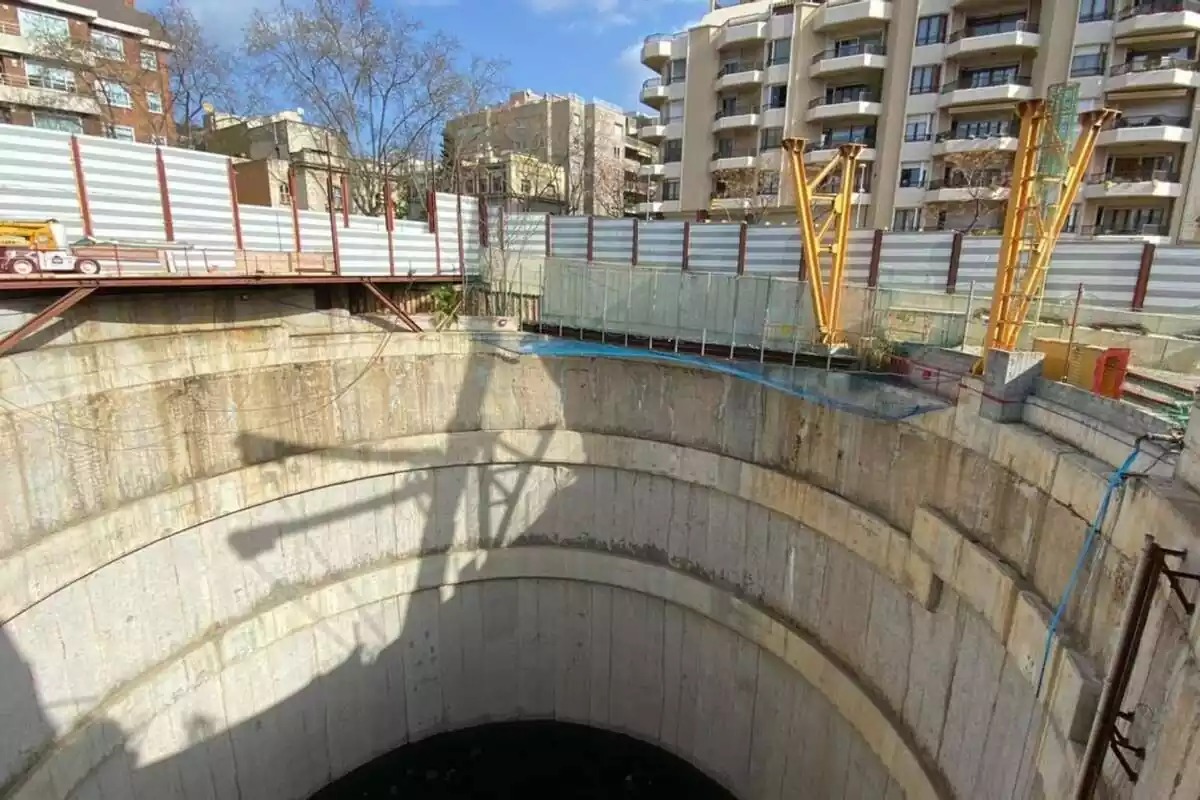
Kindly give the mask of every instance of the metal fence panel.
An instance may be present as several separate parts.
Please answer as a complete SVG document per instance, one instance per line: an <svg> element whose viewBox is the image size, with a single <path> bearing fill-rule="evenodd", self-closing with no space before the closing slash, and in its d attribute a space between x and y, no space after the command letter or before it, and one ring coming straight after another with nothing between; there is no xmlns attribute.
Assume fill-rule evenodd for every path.
<svg viewBox="0 0 1200 800"><path fill-rule="evenodd" d="M868 282L872 252L874 244L874 231L868 230L852 230L849 234L848 249L845 269L846 283L864 285Z"/></svg>
<svg viewBox="0 0 1200 800"><path fill-rule="evenodd" d="M710 223L708 224L693 224L690 230L689 253L689 269L698 272L736 272L740 234L740 225Z"/></svg>
<svg viewBox="0 0 1200 800"><path fill-rule="evenodd" d="M1116 308L1128 308L1132 300L1143 248L1142 243L1077 240L1059 242L1052 254L1047 274L1045 291L1047 297L1064 298L1073 297L1082 282L1087 304Z"/></svg>
<svg viewBox="0 0 1200 800"><path fill-rule="evenodd" d="M551 217L551 255L561 258L587 259L587 235L588 221L586 217Z"/></svg>
<svg viewBox="0 0 1200 800"><path fill-rule="evenodd" d="M461 261L465 261L465 251L460 260L459 239L458 195L437 193L435 197L436 208L437 240L440 256L440 262L443 273L461 273L463 265Z"/></svg>
<svg viewBox="0 0 1200 800"><path fill-rule="evenodd" d="M652 221L639 223L638 248L638 263L642 266L661 266L682 268L684 225L683 221Z"/></svg>
<svg viewBox="0 0 1200 800"><path fill-rule="evenodd" d="M1000 238L993 236L964 236L960 255L959 268L956 282L957 286L968 286L973 283L977 293L990 294L994 283L995 271L1000 249ZM941 274L941 282L945 283L948 272L949 257L947 254L946 267Z"/></svg>
<svg viewBox="0 0 1200 800"><path fill-rule="evenodd" d="M632 264L633 234L633 219L602 219L596 218L593 224L593 260L599 262L609 262L617 264Z"/></svg>
<svg viewBox="0 0 1200 800"><path fill-rule="evenodd" d="M1200 307L1200 248L1185 246L1160 246L1156 250L1144 307L1146 311L1168 313L1180 313L1195 314Z"/></svg>
<svg viewBox="0 0 1200 800"><path fill-rule="evenodd" d="M348 227L339 229L339 253L340 267L343 273L355 275L388 275L389 271L386 224L384 219L364 216L352 216Z"/></svg>
<svg viewBox="0 0 1200 800"><path fill-rule="evenodd" d="M437 259L433 234L429 232L427 223L407 220L397 220L393 232L395 255L396 273L402 275L437 275Z"/></svg>
<svg viewBox="0 0 1200 800"><path fill-rule="evenodd" d="M524 256L532 256L543 255L545 251L546 217L545 213L526 212L504 214L504 248L506 252L517 253Z"/></svg>
<svg viewBox="0 0 1200 800"><path fill-rule="evenodd" d="M154 146L121 142L95 137L79 137L81 158L94 234L97 238L162 242L166 240Z"/></svg>
<svg viewBox="0 0 1200 800"><path fill-rule="evenodd" d="M54 219L63 224L68 241L74 241L84 234L71 157L70 135L65 133L0 124L0 218L20 220L39 220Z"/></svg>
<svg viewBox="0 0 1200 800"><path fill-rule="evenodd" d="M245 248L249 250L290 251L295 250L293 239L293 223L290 209L240 205L239 207Z"/></svg>
<svg viewBox="0 0 1200 800"><path fill-rule="evenodd" d="M310 211L301 210L299 214L299 228L302 251L308 253L332 253L333 249L331 226L331 222L340 225L340 219L334 219L328 212ZM340 213L335 216L340 217Z"/></svg>
<svg viewBox="0 0 1200 800"><path fill-rule="evenodd" d="M747 228L746 272L788 276L795 277L800 269L802 249L798 230L795 226L755 225Z"/></svg>
<svg viewBox="0 0 1200 800"><path fill-rule="evenodd" d="M952 235L948 233L886 233L883 237L880 257L879 286L883 288L927 290L935 286L944 287L949 263Z"/></svg>
<svg viewBox="0 0 1200 800"><path fill-rule="evenodd" d="M234 249L236 243L227 161L224 157L207 153L163 147L162 152L175 237L176 241L200 248Z"/></svg>

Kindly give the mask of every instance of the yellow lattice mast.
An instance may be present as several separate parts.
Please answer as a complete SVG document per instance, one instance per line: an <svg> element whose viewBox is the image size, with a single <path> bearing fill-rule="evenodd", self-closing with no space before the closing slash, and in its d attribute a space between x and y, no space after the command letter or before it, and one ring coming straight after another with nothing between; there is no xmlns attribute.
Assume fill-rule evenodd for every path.
<svg viewBox="0 0 1200 800"><path fill-rule="evenodd" d="M805 270L814 313L822 345L841 344L840 312L851 217L852 203L859 154L864 146L859 144L842 144L837 155L811 178L807 178L803 160L803 153L806 139L788 138L781 143L788 156L795 190L794 196ZM819 184L840 168L840 185L836 194L818 193ZM831 203L831 210L818 227L815 215L816 203ZM829 255L828 278L826 282L822 262L824 255ZM832 238L828 243L824 241L832 229Z"/></svg>
<svg viewBox="0 0 1200 800"><path fill-rule="evenodd" d="M985 352L992 349L1012 350L1016 347L1031 301L1042 291L1050 258L1092 156L1097 136L1101 129L1120 113L1111 109L1090 111L1078 117L1079 131L1068 154L1067 141L1076 123L1077 91L1074 87L1053 87L1050 104L1040 99L1023 102L1019 105L1020 130L1008 203L1005 215L985 342ZM977 370L982 368L982 358L976 365Z"/></svg>

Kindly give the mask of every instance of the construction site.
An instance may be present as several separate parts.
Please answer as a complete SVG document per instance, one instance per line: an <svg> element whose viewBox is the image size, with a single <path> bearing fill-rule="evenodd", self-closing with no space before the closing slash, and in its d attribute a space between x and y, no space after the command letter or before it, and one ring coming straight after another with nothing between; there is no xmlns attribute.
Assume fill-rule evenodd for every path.
<svg viewBox="0 0 1200 800"><path fill-rule="evenodd" d="M1200 269L1200 248L1077 239L1061 234L1097 138L1117 112L1083 112L1066 90L1022 103L1012 186L1000 236L852 230L850 207L861 144L843 144L824 165L806 164L804 139L784 140L794 225L562 217L491 209L474 197L429 192L422 221L376 218L239 205L229 160L202 153L0 126L0 532L0 799L291 800L345 797L371 766L433 740L521 722L545 726L546 737L493 763L538 762L555 736L586 752L580 730L617 734L696 773L656 795L745 798L1195 799L1200 796L1200 412L1200 321L1188 274Z"/></svg>

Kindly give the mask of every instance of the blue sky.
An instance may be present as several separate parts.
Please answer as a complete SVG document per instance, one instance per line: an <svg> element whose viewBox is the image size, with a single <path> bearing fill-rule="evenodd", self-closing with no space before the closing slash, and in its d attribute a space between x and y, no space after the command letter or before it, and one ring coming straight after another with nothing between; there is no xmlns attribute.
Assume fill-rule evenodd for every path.
<svg viewBox="0 0 1200 800"><path fill-rule="evenodd" d="M675 31L700 18L707 10L708 0L374 0L392 4L431 27L456 35L469 52L507 60L506 82L513 88L527 88L542 92L571 93L602 99L632 109L651 111L639 105L637 95L642 81L652 74L638 62L641 39L650 33ZM220 38L235 39L242 24L255 7L268 7L278 0L190 0L195 13ZM144 7L153 8L155 0L144 0Z"/></svg>

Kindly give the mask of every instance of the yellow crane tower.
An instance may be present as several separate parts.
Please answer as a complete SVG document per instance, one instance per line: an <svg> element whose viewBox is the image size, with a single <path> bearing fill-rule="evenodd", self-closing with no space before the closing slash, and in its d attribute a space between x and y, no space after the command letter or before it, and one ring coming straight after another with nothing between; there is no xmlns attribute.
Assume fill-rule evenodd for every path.
<svg viewBox="0 0 1200 800"><path fill-rule="evenodd" d="M851 217L851 205L861 144L844 144L839 146L837 155L811 178L807 178L803 158L806 140L801 138L787 138L781 143L789 159L793 184L797 221L799 229L805 270L817 326L822 344L831 347L842 343L840 323L841 301ZM840 183L835 193L822 193L818 191L821 183L840 168ZM830 203L832 208L818 228L815 214L815 203ZM828 281L823 276L822 258L829 255ZM832 228L833 236L827 244L823 241Z"/></svg>
<svg viewBox="0 0 1200 800"><path fill-rule="evenodd" d="M1051 255L1091 159L1098 133L1120 113L1108 108L1086 112L1076 118L1076 99L1068 87L1052 87L1050 104L1040 98L1019 104L1020 131L1001 238L983 354L993 349L1013 350L1016 346L1031 302L1042 291ZM1067 142L1077 123L1079 131L1068 154ZM983 358L976 363L976 371L982 370Z"/></svg>

